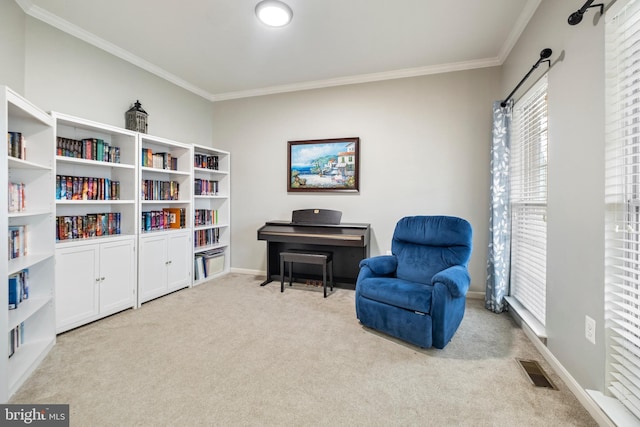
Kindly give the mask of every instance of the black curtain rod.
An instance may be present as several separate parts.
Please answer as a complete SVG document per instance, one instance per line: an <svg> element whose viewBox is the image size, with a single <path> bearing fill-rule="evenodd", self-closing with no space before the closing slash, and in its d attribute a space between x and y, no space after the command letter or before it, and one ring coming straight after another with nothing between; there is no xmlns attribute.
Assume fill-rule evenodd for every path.
<svg viewBox="0 0 640 427"><path fill-rule="evenodd" d="M529 71L512 91L505 100L501 102L501 107L505 107L513 95L521 86L527 79L531 74L539 65L539 64L543 62L548 62L550 65L550 60L548 59L552 54L552 49L548 48L544 48L540 53L540 57L537 61L532 67Z"/></svg>

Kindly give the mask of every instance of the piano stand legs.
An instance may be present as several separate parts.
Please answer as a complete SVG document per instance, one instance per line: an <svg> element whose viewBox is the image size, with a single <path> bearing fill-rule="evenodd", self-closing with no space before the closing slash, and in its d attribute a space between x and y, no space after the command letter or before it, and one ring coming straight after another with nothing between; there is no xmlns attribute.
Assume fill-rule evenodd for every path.
<svg viewBox="0 0 640 427"><path fill-rule="evenodd" d="M268 278L263 282L259 285L261 286L264 286L268 284L273 281L270 277L266 277Z"/></svg>

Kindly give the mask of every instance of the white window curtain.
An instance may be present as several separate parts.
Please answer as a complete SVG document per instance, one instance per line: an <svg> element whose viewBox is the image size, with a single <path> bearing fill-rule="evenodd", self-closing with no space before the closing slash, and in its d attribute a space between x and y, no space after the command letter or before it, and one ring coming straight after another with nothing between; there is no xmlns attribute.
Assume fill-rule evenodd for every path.
<svg viewBox="0 0 640 427"><path fill-rule="evenodd" d="M605 234L605 318L607 358L607 390L633 413L636 417L640 418L640 1L633 0L620 2L605 15L606 124L605 167L606 175L605 198L606 213Z"/></svg>
<svg viewBox="0 0 640 427"><path fill-rule="evenodd" d="M518 301L544 328L546 307L546 254L547 228L546 223L547 201L547 79L545 75L515 104L513 114L513 128L511 150L511 173L510 177L511 207L511 254L510 295Z"/></svg>

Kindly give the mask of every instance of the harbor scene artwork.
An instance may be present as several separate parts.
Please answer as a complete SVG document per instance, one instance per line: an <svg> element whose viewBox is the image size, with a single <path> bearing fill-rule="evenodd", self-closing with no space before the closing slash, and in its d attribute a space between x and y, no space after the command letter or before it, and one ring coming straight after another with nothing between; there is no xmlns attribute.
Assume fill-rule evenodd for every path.
<svg viewBox="0 0 640 427"><path fill-rule="evenodd" d="M318 140L288 141L288 192L359 192L359 137Z"/></svg>

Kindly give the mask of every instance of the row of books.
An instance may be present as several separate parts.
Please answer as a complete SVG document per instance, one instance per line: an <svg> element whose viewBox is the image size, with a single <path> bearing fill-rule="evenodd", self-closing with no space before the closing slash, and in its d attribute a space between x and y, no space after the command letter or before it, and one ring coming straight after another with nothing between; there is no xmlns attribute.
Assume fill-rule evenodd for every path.
<svg viewBox="0 0 640 427"><path fill-rule="evenodd" d="M27 225L18 225L16 226L8 226L8 246L9 254L8 258L9 260L21 257L27 255Z"/></svg>
<svg viewBox="0 0 640 427"><path fill-rule="evenodd" d="M194 258L194 280L201 280L211 276L220 272L224 269L224 248L218 248L196 254Z"/></svg>
<svg viewBox="0 0 640 427"><path fill-rule="evenodd" d="M196 230L194 233L194 247L203 247L219 243L220 233L220 229L216 228L214 229Z"/></svg>
<svg viewBox="0 0 640 427"><path fill-rule="evenodd" d="M109 144L103 140L98 138L87 138L79 140L57 136L56 154L60 156L115 163L120 163L120 148Z"/></svg>
<svg viewBox="0 0 640 427"><path fill-rule="evenodd" d="M172 156L172 154L168 152L161 152L153 153L152 149L148 148L142 148L141 161L141 165L144 167L148 167L169 170L177 170L178 168L177 158Z"/></svg>
<svg viewBox="0 0 640 427"><path fill-rule="evenodd" d="M195 209L194 214L194 226L208 225L219 224L219 211L217 210Z"/></svg>
<svg viewBox="0 0 640 427"><path fill-rule="evenodd" d="M141 217L141 230L145 232L170 229L175 229L184 228L186 225L186 210L183 208L163 208L162 210L158 210L142 212Z"/></svg>
<svg viewBox="0 0 640 427"><path fill-rule="evenodd" d="M194 195L218 195L218 181L213 180L209 180L199 179L196 178L194 181Z"/></svg>
<svg viewBox="0 0 640 427"><path fill-rule="evenodd" d="M9 131L7 136L8 148L8 156L16 158L26 160L26 145L24 137L21 132L13 132Z"/></svg>
<svg viewBox="0 0 640 427"><path fill-rule="evenodd" d="M24 344L24 322L9 331L9 352L8 357L11 358L19 348L20 346Z"/></svg>
<svg viewBox="0 0 640 427"><path fill-rule="evenodd" d="M26 207L25 194L25 183L19 183L9 182L8 187L8 212L19 212L24 211Z"/></svg>
<svg viewBox="0 0 640 427"><path fill-rule="evenodd" d="M175 181L144 180L143 180L141 181L141 197L145 200L179 200L179 183Z"/></svg>
<svg viewBox="0 0 640 427"><path fill-rule="evenodd" d="M56 200L120 200L120 182L105 178L66 176L56 175Z"/></svg>
<svg viewBox="0 0 640 427"><path fill-rule="evenodd" d="M29 297L29 272L27 268L17 273L13 274L8 277L8 307L10 310L17 309L19 305Z"/></svg>
<svg viewBox="0 0 640 427"><path fill-rule="evenodd" d="M121 233L121 213L116 212L105 213L89 214L82 216L56 216L56 240L59 241L97 237L112 235L117 235Z"/></svg>
<svg viewBox="0 0 640 427"><path fill-rule="evenodd" d="M219 156L215 155L194 154L194 167L215 170L219 170Z"/></svg>

